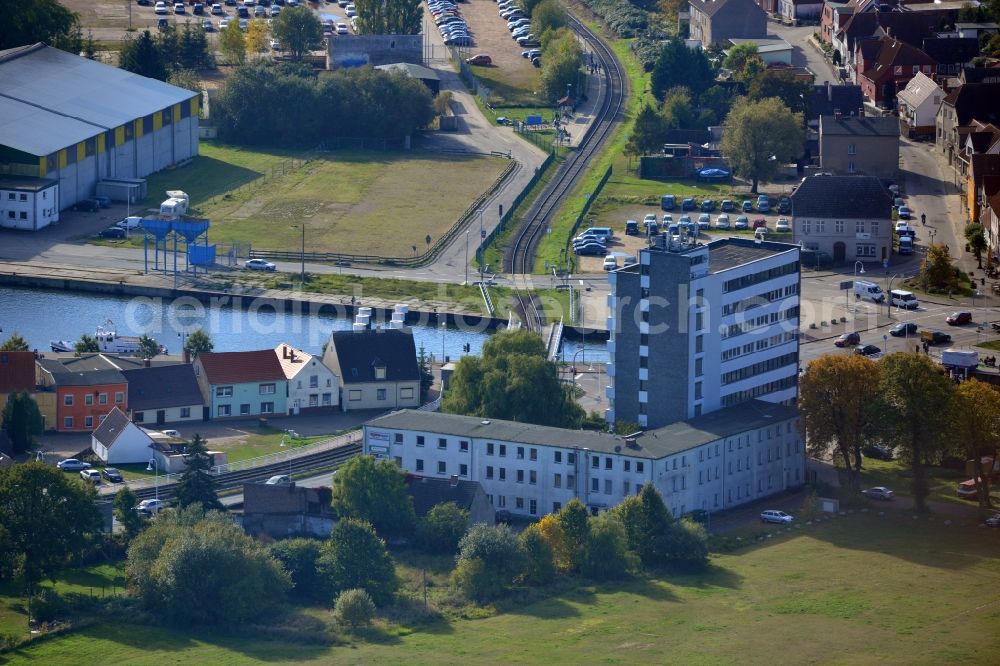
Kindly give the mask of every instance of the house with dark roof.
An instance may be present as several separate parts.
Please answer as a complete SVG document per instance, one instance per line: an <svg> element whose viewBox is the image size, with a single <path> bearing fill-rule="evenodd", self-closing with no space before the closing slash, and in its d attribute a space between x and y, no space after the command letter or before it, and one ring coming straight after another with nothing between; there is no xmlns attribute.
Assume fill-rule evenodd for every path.
<svg viewBox="0 0 1000 666"><path fill-rule="evenodd" d="M115 406L124 411L129 410L127 388L127 382L118 365L101 354L85 354L79 357L48 358L44 357L36 359L36 399L47 429L52 429L62 432L91 432L100 422Z"/></svg>
<svg viewBox="0 0 1000 666"><path fill-rule="evenodd" d="M856 50L858 82L866 99L866 103L879 108L894 108L897 95L917 73L921 72L932 78L936 76L938 62L921 50L898 38L886 35L876 40L877 48L872 51L873 57L867 58L868 49L861 47L862 41Z"/></svg>
<svg viewBox="0 0 1000 666"><path fill-rule="evenodd" d="M34 393L36 384L35 353L30 351L0 351L0 410L5 405L10 394L18 392Z"/></svg>
<svg viewBox="0 0 1000 666"><path fill-rule="evenodd" d="M1000 249L1000 176L987 176L983 181L979 193L979 205L980 209L979 222L984 226L991 253L996 258Z"/></svg>
<svg viewBox="0 0 1000 666"><path fill-rule="evenodd" d="M849 175L862 174L884 179L893 180L897 177L899 158L900 132L899 123L896 118L888 117L835 116L820 116L819 137L820 162L823 170L838 175Z"/></svg>
<svg viewBox="0 0 1000 666"><path fill-rule="evenodd" d="M981 190L987 182L993 183L995 178L1000 177L1000 154L994 153L985 153L981 154L974 154L969 156L969 169L966 187L967 204L970 223L979 221L981 213L981 206L983 198L991 198L995 192L991 191L981 194Z"/></svg>
<svg viewBox="0 0 1000 666"><path fill-rule="evenodd" d="M328 537L336 521L336 517L331 507L332 492L330 487L302 487L292 482L281 484L247 483L243 485L243 506L242 527L251 537L265 534L273 538L282 538L304 535Z"/></svg>
<svg viewBox="0 0 1000 666"><path fill-rule="evenodd" d="M948 162L960 177L960 181L964 185L969 173L969 161L966 151L966 140L969 134L976 130L975 123L1000 125L1000 106L997 102L1000 97L1000 82L994 83L967 83L950 92L943 100L936 119L936 144L939 150L946 155Z"/></svg>
<svg viewBox="0 0 1000 666"><path fill-rule="evenodd" d="M203 412L205 403L192 364L175 364L170 365L145 367L121 371L128 383L128 397L133 421L141 424L158 426L163 424L190 421L200 421L206 416Z"/></svg>
<svg viewBox="0 0 1000 666"><path fill-rule="evenodd" d="M233 352L204 352L198 355L193 364L194 371L204 402L208 407L211 418L250 417L256 416L283 415L287 413L288 381L273 349Z"/></svg>
<svg viewBox="0 0 1000 666"><path fill-rule="evenodd" d="M809 101L809 117L807 121L810 126L818 129L820 116L833 116L839 114L843 116L864 116L864 99L860 86L848 84L840 85L835 85L828 81L823 84L813 86L813 91Z"/></svg>
<svg viewBox="0 0 1000 666"><path fill-rule="evenodd" d="M116 407L105 416L100 424L91 434L91 450L105 463L110 465L136 463L146 463L152 456L153 452L150 447L153 440L143 429L131 422L125 412Z"/></svg>
<svg viewBox="0 0 1000 666"><path fill-rule="evenodd" d="M816 175L805 178L792 195L793 241L808 249L829 254L837 264L854 261L881 262L889 258L892 249L893 235L891 218L892 196L879 179L871 176L838 176Z"/></svg>
<svg viewBox="0 0 1000 666"><path fill-rule="evenodd" d="M464 480L455 475L447 479L408 475L406 480L408 492L412 498L415 513L418 518L426 515L434 506L450 502L469 512L469 525L481 523L493 524L495 520L493 505L479 481Z"/></svg>
<svg viewBox="0 0 1000 666"><path fill-rule="evenodd" d="M343 411L366 409L395 409L418 406L420 398L420 378L415 345L412 333L409 329L367 329L359 331L333 331L324 351L323 362L341 380L341 392L340 403Z"/></svg>
<svg viewBox="0 0 1000 666"><path fill-rule="evenodd" d="M763 38L767 36L767 14L752 0L690 0L690 39L699 40L704 47L717 43L727 44L731 38Z"/></svg>
<svg viewBox="0 0 1000 666"><path fill-rule="evenodd" d="M856 62L857 49L860 41L889 37L913 46L921 45L923 39L933 37L938 26L937 17L932 13L914 13L895 11L876 11L878 4L869 2L864 10L857 10L841 23L841 27L832 37L832 47L841 53L842 60L849 72L853 82L857 82L864 70Z"/></svg>
<svg viewBox="0 0 1000 666"><path fill-rule="evenodd" d="M934 37L924 39L920 46L922 51L932 58L937 64L937 74L942 77L958 75L963 69L971 63L973 59L980 55L980 47L977 38L946 38Z"/></svg>

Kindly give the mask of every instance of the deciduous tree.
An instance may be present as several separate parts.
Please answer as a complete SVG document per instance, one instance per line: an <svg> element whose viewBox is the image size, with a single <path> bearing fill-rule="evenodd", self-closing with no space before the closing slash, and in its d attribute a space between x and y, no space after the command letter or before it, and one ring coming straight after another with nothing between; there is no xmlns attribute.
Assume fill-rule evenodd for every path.
<svg viewBox="0 0 1000 666"><path fill-rule="evenodd" d="M435 505L417 524L417 540L423 549L429 552L454 554L458 548L458 543L469 527L469 512L461 508L453 502L446 502Z"/></svg>
<svg viewBox="0 0 1000 666"><path fill-rule="evenodd" d="M632 133L627 141L626 152L632 155L646 155L660 152L665 140L667 128L662 115L648 104L640 109L633 124Z"/></svg>
<svg viewBox="0 0 1000 666"><path fill-rule="evenodd" d="M276 39L280 42L283 48L291 52L292 57L296 60L301 60L306 53L321 47L323 34L322 27L315 13L305 6L285 8L271 24L271 31ZM360 5L356 4L360 13Z"/></svg>
<svg viewBox="0 0 1000 666"><path fill-rule="evenodd" d="M517 577L522 573L524 561L517 537L512 533L507 525L491 526L483 524L477 524L472 527L461 540L459 546L459 554L453 578L456 584L468 597L481 601L501 596Z"/></svg>
<svg viewBox="0 0 1000 666"><path fill-rule="evenodd" d="M124 529L126 537L130 540L140 533L148 524L148 520L135 509L139 502L137 497L131 489L125 486L115 494L114 505L115 517Z"/></svg>
<svg viewBox="0 0 1000 666"><path fill-rule="evenodd" d="M579 499L574 498L556 514L556 521L565 536L567 546L570 570L579 570L583 565L586 559L590 540L590 527L586 508Z"/></svg>
<svg viewBox="0 0 1000 666"><path fill-rule="evenodd" d="M880 415L875 409L876 398L880 385L880 366L871 360L857 354L839 355L820 356L809 364L801 378L798 405L801 416L800 426L808 436L808 451L811 456L822 459L833 449L835 457L840 457L844 462L850 487L858 490L862 460L861 449L867 439L873 435L876 422Z"/></svg>
<svg viewBox="0 0 1000 666"><path fill-rule="evenodd" d="M974 461L976 472L977 493L981 515L984 519L992 507L990 493L991 462L982 462L995 460L1000 446L1000 393L991 385L972 379L960 384L955 391L954 436L951 441L959 450L966 460Z"/></svg>
<svg viewBox="0 0 1000 666"><path fill-rule="evenodd" d="M758 46L752 42L745 42L731 48L723 61L723 67L733 72L736 79L740 81L748 82L764 71L765 66L758 52Z"/></svg>
<svg viewBox="0 0 1000 666"><path fill-rule="evenodd" d="M73 53L80 53L79 43L82 38L79 23L79 16L61 5L57 0L19 0L16 2L4 3L3 17L0 21L0 50L18 47L43 42Z"/></svg>
<svg viewBox="0 0 1000 666"><path fill-rule="evenodd" d="M74 345L76 354L79 355L86 353L95 353L100 352L100 347L98 341L91 335L84 333Z"/></svg>
<svg viewBox="0 0 1000 666"><path fill-rule="evenodd" d="M710 63L702 50L689 48L684 41L676 37L672 37L665 42L652 70L650 83L652 92L657 99L662 101L668 91L679 86L687 87L696 99L701 93L713 85L715 77Z"/></svg>
<svg viewBox="0 0 1000 666"><path fill-rule="evenodd" d="M391 603L398 587L394 564L383 540L379 538L369 523L351 518L344 518L332 530L330 539L323 545L321 555L317 562L318 573L324 580L328 591L334 596L345 590L358 588L367 591L376 605L381 606Z"/></svg>
<svg viewBox="0 0 1000 666"><path fill-rule="evenodd" d="M38 406L33 397L28 392L14 392L8 395L7 401L3 408L1 422L15 452L25 452L32 448L35 438L42 433L44 422Z"/></svg>
<svg viewBox="0 0 1000 666"><path fill-rule="evenodd" d="M193 360L201 353L206 352L211 352L214 348L214 344L209 335L203 328L199 328L187 336L184 346L184 350L188 352Z"/></svg>
<svg viewBox="0 0 1000 666"><path fill-rule="evenodd" d="M369 522L379 534L385 536L404 536L410 534L414 528L415 520L412 498L406 490L404 472L393 462L386 460L377 460L371 456L356 456L340 467L334 478L332 506L340 515Z"/></svg>
<svg viewBox="0 0 1000 666"><path fill-rule="evenodd" d="M138 355L142 358L147 360L154 357L160 353L160 344L153 338L143 333L138 342Z"/></svg>
<svg viewBox="0 0 1000 666"><path fill-rule="evenodd" d="M290 593L291 597L301 602L318 602L327 601L327 586L317 569L317 564L322 552L323 542L317 539L307 538L293 538L273 542L268 548L270 554L280 562L291 578L292 586Z"/></svg>
<svg viewBox="0 0 1000 666"><path fill-rule="evenodd" d="M421 24L423 16L420 0L355 0L358 22L358 34L394 35L415 35L420 33Z"/></svg>
<svg viewBox="0 0 1000 666"><path fill-rule="evenodd" d="M269 29L267 23L262 19L253 19L248 24L247 29L245 34L246 50L250 53L258 55L268 49L269 37Z"/></svg>
<svg viewBox="0 0 1000 666"><path fill-rule="evenodd" d="M568 94L574 97L580 93L575 87L578 83L583 63L583 55L581 47L572 32L565 28L547 32L543 44L545 56L542 62L542 93L546 99L553 102Z"/></svg>
<svg viewBox="0 0 1000 666"><path fill-rule="evenodd" d="M780 99L793 113L801 114L807 118L812 94L812 89L809 84L799 80L790 72L778 70L765 70L757 74L750 82L747 95L750 100L758 101L772 97Z"/></svg>
<svg viewBox="0 0 1000 666"><path fill-rule="evenodd" d="M913 473L913 495L918 510L926 510L926 498L929 492L927 475L925 467L930 459L945 448L954 409L954 385L927 356L904 353L893 353L882 358L878 363L881 369L881 378L878 394L878 407L881 417L876 421L885 439L901 449L909 462Z"/></svg>
<svg viewBox="0 0 1000 666"><path fill-rule="evenodd" d="M204 511L214 510L221 511L225 510L217 496L214 477L209 473L212 466L212 458L208 455L204 440L196 433L191 441L187 446L185 460L186 466L179 479L175 493L178 505L183 508L196 504L200 505Z"/></svg>
<svg viewBox="0 0 1000 666"><path fill-rule="evenodd" d="M567 18L565 9L555 0L542 0L535 7L531 13L531 28L533 34L540 37L550 31L555 31L567 26Z"/></svg>
<svg viewBox="0 0 1000 666"><path fill-rule="evenodd" d="M364 589L352 589L341 592L336 598L334 609L334 619L340 624L353 628L357 628L369 625L375 616L376 608L371 596Z"/></svg>
<svg viewBox="0 0 1000 666"><path fill-rule="evenodd" d="M769 98L756 102L736 100L726 118L721 148L737 175L752 181L752 192L757 193L758 182L771 180L783 165L799 157L803 153L804 125L800 114L794 114L777 98Z"/></svg>
<svg viewBox="0 0 1000 666"><path fill-rule="evenodd" d="M0 351L30 351L29 346L26 340L15 330L0 346Z"/></svg>
<svg viewBox="0 0 1000 666"><path fill-rule="evenodd" d="M525 582L532 585L543 585L553 581L556 571L553 551L546 534L542 532L537 522L528 526L521 534L519 538L521 549L524 555L525 563L521 578Z"/></svg>
<svg viewBox="0 0 1000 666"><path fill-rule="evenodd" d="M982 255L988 248L988 243L983 225L978 223L973 223L966 226L964 230L964 235L969 247L976 257L979 268L982 268Z"/></svg>
<svg viewBox="0 0 1000 666"><path fill-rule="evenodd" d="M933 243L928 246L917 277L918 284L925 290L939 293L956 291L960 288L959 273L950 254L949 246L939 243Z"/></svg>
<svg viewBox="0 0 1000 666"><path fill-rule="evenodd" d="M232 65L239 65L244 63L246 58L246 45L242 31L237 21L231 21L219 34L219 49L228 63ZM279 14L279 20L286 12L284 11Z"/></svg>
<svg viewBox="0 0 1000 666"><path fill-rule="evenodd" d="M613 514L605 513L598 517L590 519L589 542L582 570L585 575L596 580L616 580L626 577L636 566L636 556L629 550L625 529Z"/></svg>

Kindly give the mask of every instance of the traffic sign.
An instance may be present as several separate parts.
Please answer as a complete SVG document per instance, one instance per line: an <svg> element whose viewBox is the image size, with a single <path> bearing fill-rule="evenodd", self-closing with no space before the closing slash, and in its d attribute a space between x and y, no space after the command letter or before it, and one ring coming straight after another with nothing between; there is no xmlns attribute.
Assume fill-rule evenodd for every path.
<svg viewBox="0 0 1000 666"><path fill-rule="evenodd" d="M852 279L851 281L844 281L840 282L839 289L842 290L848 290L852 288L854 283Z"/></svg>

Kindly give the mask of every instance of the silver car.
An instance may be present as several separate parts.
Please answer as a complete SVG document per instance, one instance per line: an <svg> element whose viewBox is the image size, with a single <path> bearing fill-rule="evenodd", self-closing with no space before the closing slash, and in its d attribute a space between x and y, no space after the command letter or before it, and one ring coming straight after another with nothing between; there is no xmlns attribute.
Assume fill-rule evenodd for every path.
<svg viewBox="0 0 1000 666"><path fill-rule="evenodd" d="M276 264L262 259L250 259L244 263L246 269L251 270L259 270L273 272L276 270Z"/></svg>
<svg viewBox="0 0 1000 666"><path fill-rule="evenodd" d="M794 520L792 516L780 510L765 510L760 515L761 523L768 523L789 524Z"/></svg>

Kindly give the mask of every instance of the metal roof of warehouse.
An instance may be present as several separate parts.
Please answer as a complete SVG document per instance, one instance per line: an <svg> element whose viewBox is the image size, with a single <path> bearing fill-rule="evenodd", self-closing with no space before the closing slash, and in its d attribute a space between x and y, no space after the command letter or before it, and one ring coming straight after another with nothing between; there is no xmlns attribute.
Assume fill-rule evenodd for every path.
<svg viewBox="0 0 1000 666"><path fill-rule="evenodd" d="M0 109L0 144L17 148L33 154L45 154L192 98L196 93L78 56L39 43L33 45L0 51L0 99L5 104ZM31 113L39 117L32 121L26 118L28 110L9 103L18 102L31 108ZM53 134L59 137L58 141L37 134ZM12 113L16 115L14 122L8 121Z"/></svg>

